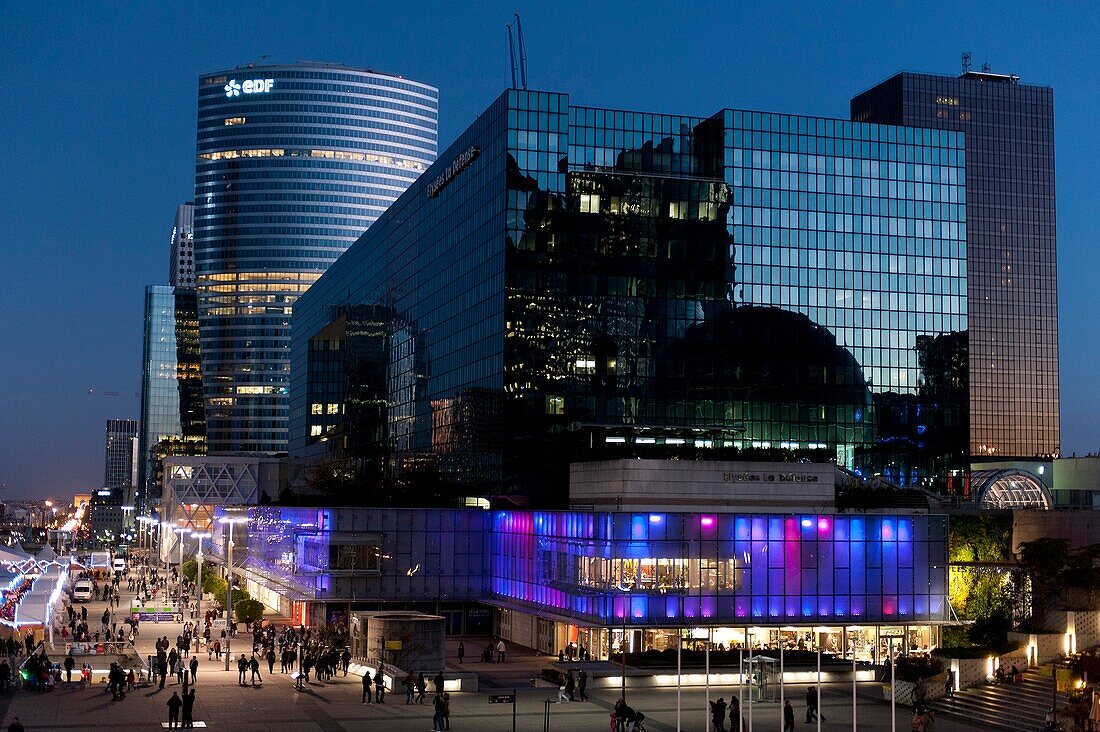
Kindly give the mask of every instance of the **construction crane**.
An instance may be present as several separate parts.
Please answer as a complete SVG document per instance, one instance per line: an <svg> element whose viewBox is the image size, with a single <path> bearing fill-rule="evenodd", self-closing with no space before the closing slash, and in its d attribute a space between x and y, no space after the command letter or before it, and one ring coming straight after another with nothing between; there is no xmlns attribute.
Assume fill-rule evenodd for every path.
<svg viewBox="0 0 1100 732"><path fill-rule="evenodd" d="M506 23L506 29L508 36L509 52L512 88L527 89L527 58L521 24L520 15L516 12L512 23ZM517 63L517 44L518 46L518 66ZM516 31L513 35L513 25Z"/></svg>

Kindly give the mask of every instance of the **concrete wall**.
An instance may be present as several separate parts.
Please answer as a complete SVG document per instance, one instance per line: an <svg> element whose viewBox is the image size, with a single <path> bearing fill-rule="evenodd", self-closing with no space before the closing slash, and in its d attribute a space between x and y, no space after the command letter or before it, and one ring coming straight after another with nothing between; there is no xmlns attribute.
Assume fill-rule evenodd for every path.
<svg viewBox="0 0 1100 732"><path fill-rule="evenodd" d="M1023 510L1013 511L1012 547L1014 551L1023 543L1046 537L1068 540L1072 549L1076 549L1092 544L1100 543L1100 511L1068 509L1052 510L1053 511Z"/></svg>
<svg viewBox="0 0 1100 732"><path fill-rule="evenodd" d="M835 467L829 464L783 463L734 461L613 460L577 463L570 466L570 499L572 506L630 510L638 505L653 511L753 509L763 511L833 511L835 504Z"/></svg>
<svg viewBox="0 0 1100 732"><path fill-rule="evenodd" d="M1054 461L1053 466L1054 489L1053 494L1056 505L1069 505L1093 508L1100 508L1100 457L1096 456L1063 458Z"/></svg>

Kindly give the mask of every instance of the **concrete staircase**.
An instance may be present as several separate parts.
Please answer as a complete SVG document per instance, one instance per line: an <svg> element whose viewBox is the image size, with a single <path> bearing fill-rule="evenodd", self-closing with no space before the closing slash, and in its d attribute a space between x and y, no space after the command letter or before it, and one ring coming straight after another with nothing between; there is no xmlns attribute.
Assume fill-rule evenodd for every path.
<svg viewBox="0 0 1100 732"><path fill-rule="evenodd" d="M929 704L936 713L955 717L993 728L1020 732L1037 731L1043 728L1046 715L1052 704L1052 681L1032 669L1023 674L1020 683L999 685L987 684L956 693L954 698L940 698ZM1063 692L1057 695L1057 707L1060 712L1068 699Z"/></svg>

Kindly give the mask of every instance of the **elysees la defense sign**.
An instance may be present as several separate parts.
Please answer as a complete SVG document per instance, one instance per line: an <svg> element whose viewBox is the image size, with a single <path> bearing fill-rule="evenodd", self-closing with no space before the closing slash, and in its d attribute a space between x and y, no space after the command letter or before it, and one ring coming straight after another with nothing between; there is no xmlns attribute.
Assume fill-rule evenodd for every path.
<svg viewBox="0 0 1100 732"><path fill-rule="evenodd" d="M470 166L480 153L480 148L472 145L462 152L428 185L427 192L429 197L434 197L460 173L465 169Z"/></svg>
<svg viewBox="0 0 1100 732"><path fill-rule="evenodd" d="M819 483L819 476L811 473L765 473L743 472L722 472L722 478L723 482L751 482L756 483L769 482Z"/></svg>

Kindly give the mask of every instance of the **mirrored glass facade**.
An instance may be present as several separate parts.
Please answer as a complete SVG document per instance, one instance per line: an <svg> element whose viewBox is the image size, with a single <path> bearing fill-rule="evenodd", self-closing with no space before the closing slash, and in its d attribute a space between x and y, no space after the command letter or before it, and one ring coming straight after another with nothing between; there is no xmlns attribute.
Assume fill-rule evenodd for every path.
<svg viewBox="0 0 1100 732"><path fill-rule="evenodd" d="M946 488L966 463L967 388L966 181L963 135L949 132L730 110L703 118L572 106L565 94L510 90L495 102L302 299L296 310L293 338L292 453L305 457L361 458L369 452L383 491L396 501L490 493L523 494L547 505L564 504L568 462L609 457L724 457L766 450L833 460L852 470L884 473L900 484Z"/></svg>
<svg viewBox="0 0 1100 732"><path fill-rule="evenodd" d="M1060 448L1054 155L1053 89L1018 83L1018 77L978 72L952 77L907 72L898 74L851 100L852 117L857 120L965 132L966 140L968 277L969 290L970 450L975 460L1058 455Z"/></svg>
<svg viewBox="0 0 1100 732"><path fill-rule="evenodd" d="M435 88L402 77L330 64L296 64L275 66L248 66L204 75L199 81L194 240L209 448L216 452L276 453L286 451L290 313L296 298L435 160L438 98Z"/></svg>
<svg viewBox="0 0 1100 732"><path fill-rule="evenodd" d="M158 500L163 474L162 459L171 455L204 455L206 450L204 410L202 390L196 293L193 289L164 286L146 286L145 291L145 307L139 448L137 507L139 516L148 506L148 500Z"/></svg>

